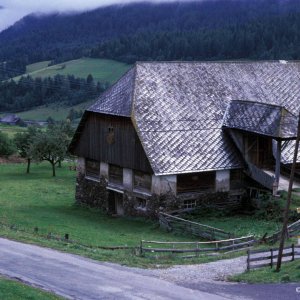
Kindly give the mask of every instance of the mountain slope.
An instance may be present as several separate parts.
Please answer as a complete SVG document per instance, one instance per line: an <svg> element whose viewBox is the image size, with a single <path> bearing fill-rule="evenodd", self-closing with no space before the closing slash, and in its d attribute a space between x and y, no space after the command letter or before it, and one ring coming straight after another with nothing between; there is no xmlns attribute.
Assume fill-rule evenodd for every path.
<svg viewBox="0 0 300 300"><path fill-rule="evenodd" d="M79 14L57 14L37 16L31 15L26 17L8 29L0 33L0 61L14 61L18 60L19 64L27 65L29 63L45 60L63 61L90 55L92 48L97 47L106 41L142 33L152 34L159 32L189 32L201 30L215 30L228 26L238 26L259 19L263 20L267 17L279 16L300 10L299 0L218 0L212 1L178 2L154 4L148 3L137 3L125 5L117 5L105 7Z"/></svg>

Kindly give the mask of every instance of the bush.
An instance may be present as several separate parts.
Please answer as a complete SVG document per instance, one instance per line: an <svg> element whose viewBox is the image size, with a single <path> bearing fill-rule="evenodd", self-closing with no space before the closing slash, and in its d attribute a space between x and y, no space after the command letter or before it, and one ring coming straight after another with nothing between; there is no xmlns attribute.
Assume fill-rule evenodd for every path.
<svg viewBox="0 0 300 300"><path fill-rule="evenodd" d="M0 156L8 156L13 154L16 150L13 142L9 139L7 135L1 132L0 133Z"/></svg>

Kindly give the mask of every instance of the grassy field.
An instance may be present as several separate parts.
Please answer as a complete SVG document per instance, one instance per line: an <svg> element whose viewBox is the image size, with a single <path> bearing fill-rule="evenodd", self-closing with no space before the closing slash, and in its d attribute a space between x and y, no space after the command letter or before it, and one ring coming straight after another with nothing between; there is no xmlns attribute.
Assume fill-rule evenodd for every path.
<svg viewBox="0 0 300 300"><path fill-rule="evenodd" d="M78 110L82 110L83 111L91 105L94 101L86 101L88 102L84 102L72 107L57 104L53 104L46 106L38 107L34 109L19 113L17 115L21 117L22 119L27 120L36 120L41 121L46 120L49 116L52 117L55 121L65 120L71 108L78 111Z"/></svg>
<svg viewBox="0 0 300 300"><path fill-rule="evenodd" d="M50 61L43 61L31 64L26 66L26 72L27 74L30 73L43 69L48 67L48 64L52 61L48 60Z"/></svg>
<svg viewBox="0 0 300 300"><path fill-rule="evenodd" d="M223 217L210 216L206 217L204 216L196 218L198 222L218 228L222 229L227 232L233 233L236 236L244 236L253 235L258 238L263 236L266 233L271 234L281 229L281 223L276 222L271 220L270 221L262 219L258 219L253 216L241 215L235 215L233 216Z"/></svg>
<svg viewBox="0 0 300 300"><path fill-rule="evenodd" d="M26 129L27 128L16 126L12 126L8 125L0 124L0 131L7 134L10 138L13 138L16 133L20 132L24 132Z"/></svg>
<svg viewBox="0 0 300 300"><path fill-rule="evenodd" d="M131 66L124 63L111 60L103 59L82 58L80 59L69 61L48 67L49 61L44 61L28 65L26 74L30 75L35 78L38 77L52 77L57 74L64 75L72 74L76 77L86 78L91 73L95 81L107 82L111 84L115 83ZM61 105L57 103L51 105L39 107L23 112L16 114L25 120L38 120L43 121L50 117L58 121L66 118L71 108L78 110L84 110L91 105L91 102L85 102L72 107ZM20 76L13 78L18 81L21 76Z"/></svg>
<svg viewBox="0 0 300 300"><path fill-rule="evenodd" d="M57 74L64 75L72 74L76 77L85 78L90 74L92 75L95 81L108 82L111 84L117 81L131 66L124 63L119 62L112 60L102 59L84 58L73 60L69 61L59 64L48 67L49 61L45 61L33 64L27 66L27 74L35 78L38 77L52 77ZM18 76L13 79L18 80L22 76Z"/></svg>
<svg viewBox="0 0 300 300"><path fill-rule="evenodd" d="M63 299L59 297L43 291L30 287L19 282L5 279L1 277L0 278L0 299L7 300L56 300Z"/></svg>
<svg viewBox="0 0 300 300"><path fill-rule="evenodd" d="M25 175L25 164L5 164L0 167L0 235L10 238L38 244L84 255L100 260L113 261L130 265L147 266L158 262L133 255L132 250L122 251L109 251L98 249L97 246L138 246L142 239L153 240L178 241L191 240L191 238L173 235L161 230L156 222L138 218L120 217L111 217L97 210L74 206L75 172L65 167L57 170L57 177L52 179L50 165L44 163L39 165L33 164L31 174ZM71 240L79 242L72 244L46 239L48 233L61 237L68 232ZM167 258L163 263L171 263L175 261ZM95 248L84 248L81 244L89 245ZM34 233L34 227L38 227L38 235Z"/></svg>
<svg viewBox="0 0 300 300"><path fill-rule="evenodd" d="M272 269L269 267L249 271L239 275L233 276L229 280L234 281L252 283L269 283L292 282L300 282L300 260L296 260L296 261L284 264L283 264L280 272L275 272L275 269Z"/></svg>

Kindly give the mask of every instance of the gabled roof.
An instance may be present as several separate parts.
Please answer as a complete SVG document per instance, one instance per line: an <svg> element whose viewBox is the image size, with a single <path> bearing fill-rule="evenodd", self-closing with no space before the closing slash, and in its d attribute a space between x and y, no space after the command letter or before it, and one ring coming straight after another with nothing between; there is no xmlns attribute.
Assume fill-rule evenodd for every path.
<svg viewBox="0 0 300 300"><path fill-rule="evenodd" d="M131 117L154 173L158 175L184 173L207 170L229 169L242 167L242 163L233 144L222 130L224 114L228 106L233 100L244 99L254 102L257 109L260 103L264 103L284 107L292 114L297 114L300 108L300 62L283 63L275 62L139 62L92 106L88 110L94 112ZM292 146L292 141L287 147L283 155L285 162L289 161L290 150ZM280 134L287 134L284 128Z"/></svg>
<svg viewBox="0 0 300 300"><path fill-rule="evenodd" d="M100 98L87 110L89 111L121 116L130 117L131 113L132 99L134 87L135 68L132 68L122 76L120 80L114 85L102 94Z"/></svg>
<svg viewBox="0 0 300 300"><path fill-rule="evenodd" d="M297 127L298 121L297 117L281 106L271 104L237 100L230 102L224 116L223 122L223 126L233 129L237 129L271 137L275 139L295 139L297 136Z"/></svg>

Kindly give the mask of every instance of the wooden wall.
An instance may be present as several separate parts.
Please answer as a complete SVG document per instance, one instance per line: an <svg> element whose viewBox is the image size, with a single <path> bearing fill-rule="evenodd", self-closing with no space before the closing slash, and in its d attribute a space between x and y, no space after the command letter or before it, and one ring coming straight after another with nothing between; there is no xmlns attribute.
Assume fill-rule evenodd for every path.
<svg viewBox="0 0 300 300"><path fill-rule="evenodd" d="M84 157L120 166L126 168L143 171L149 173L153 173L148 160L133 126L130 118L106 115L89 112L87 118L87 119L74 149L74 153L78 156Z"/></svg>

